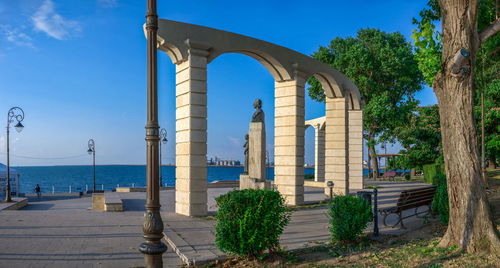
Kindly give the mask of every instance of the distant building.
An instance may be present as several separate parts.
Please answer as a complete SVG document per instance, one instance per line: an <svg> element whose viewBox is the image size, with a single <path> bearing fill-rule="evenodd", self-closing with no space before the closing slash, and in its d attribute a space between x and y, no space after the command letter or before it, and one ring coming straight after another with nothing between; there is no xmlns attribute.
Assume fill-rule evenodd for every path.
<svg viewBox="0 0 500 268"><path fill-rule="evenodd" d="M211 158L207 160L207 165L216 166L241 166L241 162L239 160L223 159L216 157L215 158Z"/></svg>

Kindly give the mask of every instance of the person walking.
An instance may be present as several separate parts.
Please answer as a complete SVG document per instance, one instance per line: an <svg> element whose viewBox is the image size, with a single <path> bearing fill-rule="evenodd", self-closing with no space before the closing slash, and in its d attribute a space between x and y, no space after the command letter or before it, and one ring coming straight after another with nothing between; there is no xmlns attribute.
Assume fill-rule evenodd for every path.
<svg viewBox="0 0 500 268"><path fill-rule="evenodd" d="M35 192L37 196L38 200L41 196L41 186L40 188L39 184L36 184L35 188Z"/></svg>

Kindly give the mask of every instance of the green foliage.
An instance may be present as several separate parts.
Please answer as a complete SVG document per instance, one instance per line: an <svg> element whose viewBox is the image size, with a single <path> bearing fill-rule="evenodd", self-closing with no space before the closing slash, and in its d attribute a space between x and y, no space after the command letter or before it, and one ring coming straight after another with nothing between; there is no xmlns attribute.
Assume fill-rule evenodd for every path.
<svg viewBox="0 0 500 268"><path fill-rule="evenodd" d="M486 155L491 158L495 159L500 159L500 109L500 74L498 71L500 67L500 34L491 37L482 44L476 54L476 58L474 74L474 81L476 89L474 115L476 119L478 132L481 128L481 92L484 91L485 99L485 125L486 147ZM441 18L440 9L438 0L429 0L427 8L421 11L418 19L414 18L413 23L417 26L413 31L412 37L415 47L415 57L428 85L431 86L435 75L441 70L441 52L442 48L441 33L435 29ZM496 5L495 0L478 0L478 31L482 30L490 25L496 19Z"/></svg>
<svg viewBox="0 0 500 268"><path fill-rule="evenodd" d="M413 94L422 88L423 78L412 52L412 46L400 32L388 33L375 29L362 29L357 32L357 37L337 38L333 39L327 47L323 46L311 56L329 65L343 73L355 83L360 91L364 102L363 113L363 120L364 128L372 139L384 132L389 132L402 121L406 120L407 114L411 112L417 103ZM314 77L308 80L309 86L309 95L313 100L324 101L325 97L322 86Z"/></svg>
<svg viewBox="0 0 500 268"><path fill-rule="evenodd" d="M437 31L434 22L440 19L440 14L439 5L437 0L430 0L428 3L429 9L425 9L420 12L420 20L413 18L413 24L417 24L417 28L412 31L414 33L410 36L414 40L415 52L415 57L418 63L419 70L421 70L427 84L431 86L436 75L441 69L441 56L442 50L441 33Z"/></svg>
<svg viewBox="0 0 500 268"><path fill-rule="evenodd" d="M305 174L304 176L304 180L310 181L314 181L314 174Z"/></svg>
<svg viewBox="0 0 500 268"><path fill-rule="evenodd" d="M447 186L446 175L442 174L443 173L439 173L434 176L433 181L437 187L435 195L432 204L432 208L433 212L437 214L442 224L448 224L449 218L449 206Z"/></svg>
<svg viewBox="0 0 500 268"><path fill-rule="evenodd" d="M433 181L437 174L445 174L444 167L444 165L439 163L434 163L432 164L427 164L423 166L424 174L424 181L428 183L433 183L431 184L436 185L434 181Z"/></svg>
<svg viewBox="0 0 500 268"><path fill-rule="evenodd" d="M330 217L330 223L331 225L329 229L331 233L333 241L342 242L351 242L358 238L372 218L371 208L366 200L351 196L336 196L332 201L328 212Z"/></svg>
<svg viewBox="0 0 500 268"><path fill-rule="evenodd" d="M481 93L484 93L484 104L485 116L484 120L485 130L485 139L486 157L499 160L500 158L500 71L500 49L500 35L497 34L486 41L477 53L475 83L476 88L474 114L477 119L477 130L479 134L481 130Z"/></svg>
<svg viewBox="0 0 500 268"><path fill-rule="evenodd" d="M419 167L429 163L433 163L442 156L439 110L438 105L430 106L418 107L415 112L411 114L408 120L405 124L400 126L395 129L395 135L403 148L400 152L402 156L395 158L394 163L389 163L397 168L408 169Z"/></svg>
<svg viewBox="0 0 500 268"><path fill-rule="evenodd" d="M216 201L219 208L216 218L216 245L221 251L242 256L257 256L267 249L273 251L279 249L279 238L290 219L290 213L282 196L277 191L245 189L247 190L237 190L229 192L216 198Z"/></svg>
<svg viewBox="0 0 500 268"><path fill-rule="evenodd" d="M411 175L409 174L405 174L404 178L407 180L411 180Z"/></svg>

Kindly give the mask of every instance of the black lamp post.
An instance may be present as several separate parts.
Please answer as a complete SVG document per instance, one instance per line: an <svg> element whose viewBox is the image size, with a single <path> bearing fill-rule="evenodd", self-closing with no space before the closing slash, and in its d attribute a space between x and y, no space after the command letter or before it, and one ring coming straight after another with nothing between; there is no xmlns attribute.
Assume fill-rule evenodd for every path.
<svg viewBox="0 0 500 268"><path fill-rule="evenodd" d="M163 184L162 178L162 144L166 144L168 140L167 139L167 133L166 129L162 128L160 131L160 139L159 148L160 166L159 170L160 188Z"/></svg>
<svg viewBox="0 0 500 268"><path fill-rule="evenodd" d="M333 198L333 189L334 185L333 181L329 181L328 180L327 185L330 189L330 202Z"/></svg>
<svg viewBox="0 0 500 268"><path fill-rule="evenodd" d="M89 155L93 155L93 193L97 192L96 191L96 184L95 159L95 143L93 139L90 139L88 142L88 149L87 151Z"/></svg>
<svg viewBox="0 0 500 268"><path fill-rule="evenodd" d="M10 132L10 123L14 123L14 118L17 122L17 123L14 127L19 134L22 131L24 127L21 122L23 121L24 117L24 111L19 107L13 107L8 111L7 124L7 175L6 182L7 180L6 189L6 197L5 202L11 202L11 196L10 173L10 154L9 156L10 148L10 138L9 140Z"/></svg>
<svg viewBox="0 0 500 268"><path fill-rule="evenodd" d="M143 236L145 240L139 247L139 251L143 253L146 267L162 267L162 254L167 250L167 246L162 242L164 227L160 212L159 177L159 144L160 140L158 120L158 98L157 55L157 42L158 20L156 0L147 0L147 8L145 29L147 40L147 108L146 139L146 173L147 191L143 228Z"/></svg>

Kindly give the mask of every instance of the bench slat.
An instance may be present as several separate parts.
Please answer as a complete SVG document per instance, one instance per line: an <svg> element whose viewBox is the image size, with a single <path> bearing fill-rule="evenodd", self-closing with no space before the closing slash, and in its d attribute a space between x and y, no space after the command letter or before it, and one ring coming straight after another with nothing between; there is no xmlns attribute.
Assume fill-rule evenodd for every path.
<svg viewBox="0 0 500 268"><path fill-rule="evenodd" d="M436 188L434 185L429 187L424 187L412 189L404 190L401 193L397 202L397 205L390 210L394 213L398 213L404 210L418 207L431 204L435 193Z"/></svg>

